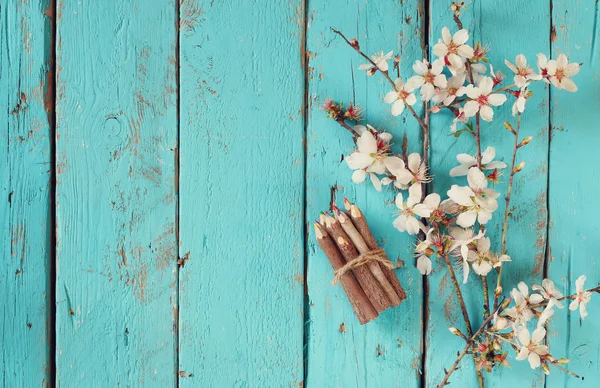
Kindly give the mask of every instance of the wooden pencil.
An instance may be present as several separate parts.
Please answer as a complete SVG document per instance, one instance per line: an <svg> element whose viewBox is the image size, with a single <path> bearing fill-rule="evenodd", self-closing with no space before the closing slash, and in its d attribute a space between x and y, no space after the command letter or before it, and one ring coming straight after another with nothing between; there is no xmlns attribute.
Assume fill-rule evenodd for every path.
<svg viewBox="0 0 600 388"><path fill-rule="evenodd" d="M360 323L364 324L376 318L379 314L371 303L363 290L352 273L348 272L341 277L340 282ZM342 268L346 263L342 255L323 226L315 221L314 228L317 242L328 258L334 270Z"/></svg>
<svg viewBox="0 0 600 388"><path fill-rule="evenodd" d="M380 248L373 235L364 216L358 207L345 198L344 199L344 206L352 220L354 225L361 235L367 246L372 250ZM406 299L406 294L397 277L394 271L384 266L380 266L386 277L400 299L402 300Z"/></svg>
<svg viewBox="0 0 600 388"><path fill-rule="evenodd" d="M379 313L392 305L390 299L380 286L378 282L368 268L363 265L352 270L357 280L372 304ZM330 216L326 216L326 228L346 261L347 263L359 256L359 253L352 243L347 235L344 231L339 222Z"/></svg>
<svg viewBox="0 0 600 388"><path fill-rule="evenodd" d="M346 213L342 212L339 208L333 207L334 216L340 223L343 229L359 252L361 255L373 250L368 246L355 226ZM373 261L366 264L389 298L392 306L396 306L400 304L402 300L393 287L381 267L386 267L381 263Z"/></svg>

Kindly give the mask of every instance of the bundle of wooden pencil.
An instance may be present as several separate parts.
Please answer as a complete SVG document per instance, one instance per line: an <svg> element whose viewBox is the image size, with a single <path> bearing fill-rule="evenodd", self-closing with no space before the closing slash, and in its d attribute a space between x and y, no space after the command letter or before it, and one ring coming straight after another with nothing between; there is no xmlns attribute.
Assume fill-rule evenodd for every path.
<svg viewBox="0 0 600 388"><path fill-rule="evenodd" d="M334 285L339 279L361 325L376 318L379 313L390 307L398 305L407 297L393 270L393 266L374 238L360 209L345 198L344 205L347 213L334 206L332 210L334 217L324 213L321 214L319 221L314 224L315 232L318 243L328 258L335 272Z"/></svg>

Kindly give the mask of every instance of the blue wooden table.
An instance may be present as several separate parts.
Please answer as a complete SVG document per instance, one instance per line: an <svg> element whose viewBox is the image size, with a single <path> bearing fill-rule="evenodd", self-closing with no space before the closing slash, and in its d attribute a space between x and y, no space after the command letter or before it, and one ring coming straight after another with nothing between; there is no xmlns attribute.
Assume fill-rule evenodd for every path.
<svg viewBox="0 0 600 388"><path fill-rule="evenodd" d="M352 140L317 108L328 97L365 107L368 122L408 141L409 152L421 150L420 131L414 122L391 116L381 97L388 91L383 80L357 71L362 59L329 29L334 27L359 40L364 51L393 50L401 55L403 74L438 40L443 26L453 27L448 1L410 0L292 0L288 1L130 0L0 0L0 159L2 240L0 255L0 387L285 387L430 387L439 382L463 343L446 328L463 325L449 279L440 266L425 280L414 267L413 239L392 229L393 192L376 193L369 185L354 185L342 156L352 150ZM566 294L573 292L575 279L584 272L590 285L599 284L600 188L600 56L597 0L469 0L463 21L475 40L492 43L490 58L498 66L522 52L533 62L538 51L555 56L562 52L583 65L576 94L538 86L522 124L522 133L535 139L520 155L528 167L516 180L508 248L514 261L504 270L506 291L522 280L532 284L549 275ZM391 259L405 264L397 273L409 296L405 303L360 327L340 287L331 285L332 271L309 226L332 199L347 197L360 205ZM571 358L570 369L587 377L581 382L555 370L547 377L523 362L485 377L489 386L596 387L600 376L600 300L590 303L590 317L581 325L578 314L558 313L550 325L549 344L553 352ZM436 192L446 192L456 153L472 150L467 139L448 136L449 116L433 118L431 160ZM512 139L501 125L511 109L505 109L483 136L483 143L496 146L499 159L509 159ZM451 386L475 386L473 362L463 361ZM465 291L473 317L480 315L480 294ZM502 223L498 216L488 224L488 234L499 238Z"/></svg>

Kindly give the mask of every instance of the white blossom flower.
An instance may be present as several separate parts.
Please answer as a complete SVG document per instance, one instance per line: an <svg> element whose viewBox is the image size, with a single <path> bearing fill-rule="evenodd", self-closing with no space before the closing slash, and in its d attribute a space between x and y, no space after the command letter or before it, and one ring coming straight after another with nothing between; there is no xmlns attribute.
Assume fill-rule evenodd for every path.
<svg viewBox="0 0 600 388"><path fill-rule="evenodd" d="M546 56L542 53L538 53L537 56L537 62L538 70L541 76L542 76L542 80L546 82L547 83L551 83L548 79L548 61Z"/></svg>
<svg viewBox="0 0 600 388"><path fill-rule="evenodd" d="M377 138L370 130L376 131L372 126L368 130L359 127L358 132L362 132L357 141L357 150L347 157L345 159L348 165L354 172L352 176L353 182L357 184L362 183L366 178L369 175L374 186L378 191L381 191L381 182L376 174L383 174L386 170L386 164L391 165L395 165L400 158L389 156L389 142L392 136L388 134L377 134Z"/></svg>
<svg viewBox="0 0 600 388"><path fill-rule="evenodd" d="M409 79L407 82L408 87L418 88L420 87L421 96L424 101L428 101L435 95L435 87L444 88L447 86L446 76L442 72L444 67L442 60L436 60L430 65L426 58L421 61L417 60L413 66L413 70L418 74Z"/></svg>
<svg viewBox="0 0 600 388"><path fill-rule="evenodd" d="M402 168L390 169L390 171L395 177L394 185L398 188L403 190L408 188L411 185L426 183L432 179L427 174L427 168L424 162L422 162L420 154L416 153L410 153L407 158L407 168Z"/></svg>
<svg viewBox="0 0 600 388"><path fill-rule="evenodd" d="M538 294L529 295L529 290L527 286L523 281L518 284L518 289L513 289L510 294L515 304L515 306L505 310L506 314L512 318L516 324L525 324L531 320L534 315L529 306L530 305L539 303L543 301L543 297Z"/></svg>
<svg viewBox="0 0 600 388"><path fill-rule="evenodd" d="M469 187L462 187L454 184L448 192L449 198L464 208L457 218L456 222L460 226L466 228L473 226L476 220L482 225L487 223L492 217L492 212L498 208L497 199L499 194L492 189L487 188L488 182L484 173L476 167L469 168L468 178Z"/></svg>
<svg viewBox="0 0 600 388"><path fill-rule="evenodd" d="M549 354L547 345L543 345L543 341L546 335L546 330L542 327L538 327L531 336L526 326L522 326L517 329L517 336L522 346L516 358L518 360L523 360L528 359L531 368L534 369L541 365L541 358Z"/></svg>
<svg viewBox="0 0 600 388"><path fill-rule="evenodd" d="M477 161L476 157L468 154L458 154L456 158L460 165L451 169L449 174L453 177L464 176L468 174L470 168L477 167ZM495 154L495 148L491 147L487 147L485 151L482 154L482 158L481 162L483 170L496 169L501 169L507 167L506 163L499 161L493 161Z"/></svg>
<svg viewBox="0 0 600 388"><path fill-rule="evenodd" d="M466 95L473 100L467 102L464 107L465 114L469 117L473 116L479 111L481 115L481 118L489 122L493 120L493 111L491 106L499 106L506 102L506 95L497 93L492 93L493 86L493 82L492 78L483 76L480 79L477 87L470 85L466 88Z"/></svg>
<svg viewBox="0 0 600 388"><path fill-rule="evenodd" d="M492 254L489 258L493 268L498 268L502 266L504 262L510 262L511 260L510 256L503 254L499 256L495 255L497 254Z"/></svg>
<svg viewBox="0 0 600 388"><path fill-rule="evenodd" d="M515 64L517 65L514 65L506 59L505 62L506 66L510 68L515 74L514 78L514 82L517 87L522 88L526 85L531 81L537 80L541 80L542 76L534 72L532 68L527 65L527 58L522 54L516 55Z"/></svg>
<svg viewBox="0 0 600 388"><path fill-rule="evenodd" d="M574 300L570 303L569 308L571 310L575 310L579 308L581 319L585 319L588 314L586 305L591 299L591 291L584 291L584 283L586 279L587 279L585 275L581 275L576 281L576 294Z"/></svg>
<svg viewBox="0 0 600 388"><path fill-rule="evenodd" d="M444 59L445 64L452 70L459 72L464 69L465 59L469 59L473 57L474 51L472 47L465 45L469 37L468 31L465 28L458 31L452 36L448 28L443 26L442 33L442 37L433 48L433 53L437 56Z"/></svg>
<svg viewBox="0 0 600 388"><path fill-rule="evenodd" d="M463 124L467 123L469 119L469 117L465 114L464 109L460 107L450 127L452 133L456 133L456 127L459 122Z"/></svg>
<svg viewBox="0 0 600 388"><path fill-rule="evenodd" d="M468 278L469 272L468 256L469 248L469 244L470 244L484 236L485 232L480 230L478 234L475 236L473 229L465 229L457 227L454 227L449 229L450 236L453 238L449 250L456 255L460 254L462 259L463 279L463 283L466 283ZM458 253L454 252L458 247L459 249Z"/></svg>
<svg viewBox="0 0 600 388"><path fill-rule="evenodd" d="M558 299L563 297L562 293L556 289L554 282L549 279L543 279L542 286L537 285L533 285L532 290L538 291L542 296L545 299L549 301L547 308L551 308L555 305L561 309L564 307Z"/></svg>
<svg viewBox="0 0 600 388"><path fill-rule="evenodd" d="M433 227L428 229L425 239L417 244L415 249L415 253L417 257L417 262L416 264L417 268L422 275L429 275L432 271L432 262L427 252L433 244L432 237L434 231Z"/></svg>
<svg viewBox="0 0 600 388"><path fill-rule="evenodd" d="M447 84L445 88L437 89L435 94L431 100L437 103L443 103L446 107L453 103L456 97L460 97L464 95L466 91L466 87L463 86L465 81L466 74L464 72L451 77L447 80Z"/></svg>
<svg viewBox="0 0 600 388"><path fill-rule="evenodd" d="M570 92L577 92L577 86L570 78L579 73L580 69L580 65L577 63L568 63L568 57L560 53L557 60L551 60L547 62L547 73L549 77L549 81L556 87L560 89L564 89Z"/></svg>
<svg viewBox="0 0 600 388"><path fill-rule="evenodd" d="M493 254L490 250L490 239L487 237L483 237L475 242L476 246L476 250L468 250L468 261L472 263L473 271L478 275L482 276L486 276L491 271L493 267L490 258Z"/></svg>
<svg viewBox="0 0 600 388"><path fill-rule="evenodd" d="M541 327L545 325L548 320L554 315L554 310L552 305L551 307L549 303L548 306L543 310L538 319L537 327Z"/></svg>
<svg viewBox="0 0 600 388"><path fill-rule="evenodd" d="M393 51L391 51L386 54L382 51L371 55L372 61L377 65L377 69L384 72L388 71L388 60L392 58L393 54ZM376 70L370 62L366 64L362 64L359 66L359 70L367 70L367 75L370 76L374 74Z"/></svg>
<svg viewBox="0 0 600 388"><path fill-rule="evenodd" d="M527 85L523 86L519 91L516 99L512 106L512 114L514 117L518 113L523 113L524 111L526 102L529 94L528 87Z"/></svg>
<svg viewBox="0 0 600 388"><path fill-rule="evenodd" d="M507 328L511 323L508 319L502 316L499 316L497 312L495 312L493 316L493 322L492 330L497 331L501 331Z"/></svg>
<svg viewBox="0 0 600 388"><path fill-rule="evenodd" d="M473 63L469 66L471 66L471 71L473 75L473 81L477 84L487 71L487 66L483 63Z"/></svg>
<svg viewBox="0 0 600 388"><path fill-rule="evenodd" d="M415 88L410 85L404 84L401 78L397 78L394 82L395 86L395 90L388 92L384 98L384 103L392 104L391 111L393 116L397 116L401 114L404 110L406 105L411 106L415 104L417 100L415 95L412 93Z"/></svg>
<svg viewBox="0 0 600 388"><path fill-rule="evenodd" d="M399 210L399 216L394 220L393 224L395 228L402 232L406 231L411 235L419 233L419 222L415 216L428 217L439 202L439 195L434 193L427 196L421 204L422 189L420 184L414 184L409 189L409 195L406 202L403 201L402 193L398 193L395 200L395 203ZM431 207L435 204L433 208Z"/></svg>

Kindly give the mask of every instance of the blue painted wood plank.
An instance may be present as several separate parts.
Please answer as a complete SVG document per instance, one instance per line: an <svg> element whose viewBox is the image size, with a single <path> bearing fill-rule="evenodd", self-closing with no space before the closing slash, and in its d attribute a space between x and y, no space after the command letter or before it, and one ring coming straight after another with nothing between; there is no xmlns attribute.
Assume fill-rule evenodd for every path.
<svg viewBox="0 0 600 388"><path fill-rule="evenodd" d="M600 31L598 26L599 10L597 1L575 1L555 0L553 4L552 21L555 33L552 48L552 55L555 59L560 53L568 55L571 61L583 63L580 73L573 78L579 89L575 94L553 88L551 94L551 115L552 133L550 153L550 193L549 198L551 225L549 240L551 250L548 265L548 275L566 295L575 293L575 281L581 275L587 275L586 289L596 287L600 282L600 267L598 263L598 237L600 230L598 219L600 215L596 202L600 192L598 166L600 159L597 148L600 141L600 133L598 129L600 96L600 74L598 70ZM547 380L547 387L597 387L600 373L600 338L597 334L600 330L600 298L596 293L588 305L589 316L582 322L578 311L557 310L549 328L549 342L551 353L557 357L568 357L571 361L566 367L574 372L584 376L585 380L577 380L553 368Z"/></svg>
<svg viewBox="0 0 600 388"><path fill-rule="evenodd" d="M106 2L58 1L57 66L57 281L56 352L58 385L63 387L122 386L174 387L177 375L175 326L177 249L175 230L176 215L175 170L177 130L176 32L176 4L171 0L155 1L151 7L144 1L117 0Z"/></svg>
<svg viewBox="0 0 600 388"><path fill-rule="evenodd" d="M507 250L513 261L504 265L502 281L505 296L521 281L537 285L542 279L546 239L547 213L548 96L547 88L539 83L531 87L535 94L528 101L521 125L521 137L534 136L533 141L519 151L517 161L526 161L524 171L516 175L510 207ZM505 86L513 83L513 74L504 64L505 58L514 64L516 54L523 53L535 69L536 53L549 52L550 15L549 2L542 0L534 0L524 7L521 2L504 3L500 8L496 1L468 1L461 17L465 28L470 31L469 42L473 48L477 40L492 47L488 57L495 71L501 70L506 76ZM448 333L448 327L455 326L464 332L464 323L453 287L442 260L435 262L436 271L429 278L429 324L427 334L427 386L438 384L444 376L444 368L449 368L456 356L456 352L464 346L464 341ZM448 134L453 115L446 113L432 116L432 171L435 177L433 183L434 191L445 195L452 184L466 185L466 178L449 178L449 170L457 165L456 154L462 153L476 154L476 146L472 137L464 135L457 139ZM511 96L503 107L494 110L494 119L492 123L481 122L482 149L492 145L496 150L496 160L503 160L510 165L514 138L502 125L505 120L515 125L516 119L511 114L511 106L515 99ZM527 362L515 361L513 349L508 349L511 367L484 374L488 386L522 386L523 381L533 381L532 386L543 386L543 376L540 371L533 372ZM504 197L508 183L509 172L506 168L500 182L493 188L503 195L498 199L499 207L486 227L486 234L491 240L493 250L499 252L501 248L501 238L505 207ZM483 307L482 284L472 270L467 284L462 286L474 331L481 325ZM430 48L441 38L441 30L446 25L452 33L458 30L447 3L432 2ZM459 386L477 386L473 360L465 356L459 370L450 378L451 384ZM488 276L490 296L493 296L496 279L493 273Z"/></svg>
<svg viewBox="0 0 600 388"><path fill-rule="evenodd" d="M408 74L412 65L410 59L423 56L422 28L424 24L423 5L421 1L387 2L309 1L308 57L309 61L309 101L307 180L307 223L312 224L321 211L329 209L331 187L336 188L337 205L342 207L344 196L356 203L363 211L375 236L382 244L392 261L398 260L405 265L396 272L409 297L398 307L387 310L373 322L360 326L341 287L331 285L333 272L327 259L316 243L312 227L308 239L308 271L309 313L307 350L308 386L413 387L420 385L422 325L421 319L422 291L421 274L415 269L412 251L416 237L398 233L393 227L394 194L391 189L378 192L369 184L355 185L351 180L352 172L342 157L352 152L353 144L350 134L318 109L328 96L347 105L352 102L365 109L366 122L394 135L394 151L402 153L403 136L407 135L409 152L417 152L421 150L420 131L412 116L393 117L383 99L391 86L378 74L370 78L357 67L365 61L357 53L331 31L331 27L359 40L361 49L369 53L392 50L402 56L402 74Z"/></svg>
<svg viewBox="0 0 600 388"><path fill-rule="evenodd" d="M2 239L0 245L0 311L2 315L0 322L0 387L21 387L42 386L50 383L50 341L48 329L50 314L49 272L50 258L50 134L49 113L46 108L51 109L51 95L52 85L48 84L47 73L50 69L51 29L51 19L43 13L49 8L49 1L44 0L17 2L4 0L0 2L0 18L2 25L0 32L0 119L2 126L0 133L0 174L1 184L0 217Z"/></svg>
<svg viewBox="0 0 600 388"><path fill-rule="evenodd" d="M180 205L181 255L189 254L189 259L180 271L180 386L185 387L210 386L301 386L303 382L303 198L304 150L303 99L304 77L301 52L303 39L304 13L301 1L275 2L249 0L241 2L184 1L181 5L181 186Z"/></svg>

